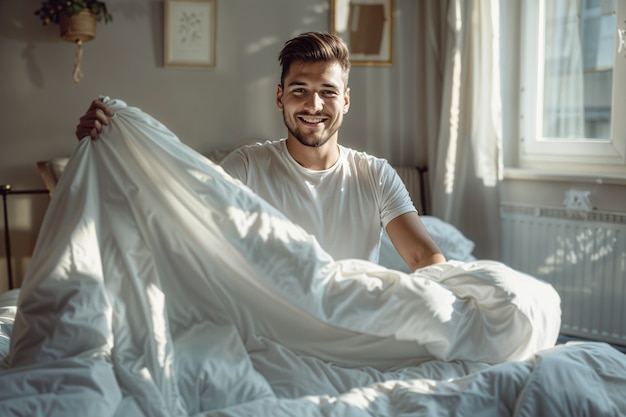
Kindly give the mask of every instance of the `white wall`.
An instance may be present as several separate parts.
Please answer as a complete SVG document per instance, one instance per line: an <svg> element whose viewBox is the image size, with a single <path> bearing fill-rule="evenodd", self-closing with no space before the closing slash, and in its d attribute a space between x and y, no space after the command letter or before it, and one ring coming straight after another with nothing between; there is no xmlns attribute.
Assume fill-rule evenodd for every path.
<svg viewBox="0 0 626 417"><path fill-rule="evenodd" d="M43 186L36 169L35 161L70 154L75 147L74 128L92 99L102 94L121 99L150 113L166 125L186 143L199 151L228 147L254 140L284 137L283 119L273 103L279 76L278 53L286 39L304 31L329 29L328 1L321 0L218 0L217 67L208 70L166 68L162 65L163 2L151 0L111 0L107 2L114 19L111 24L98 24L96 39L85 44L82 65L84 77L78 85L71 80L75 46L60 39L57 26L42 27L34 13L39 1L4 0L0 2L0 139L0 184L10 183L14 189L37 189ZM417 101L416 4L413 0L395 0L395 61L393 67L354 67L351 74L352 103L340 141L344 144L384 157L397 164L417 164L426 161L421 114ZM18 283L25 271L48 200L46 196L13 196L8 197L14 269ZM0 247L0 291L7 289L3 238ZM400 138L414 138L409 145L399 146Z"/></svg>

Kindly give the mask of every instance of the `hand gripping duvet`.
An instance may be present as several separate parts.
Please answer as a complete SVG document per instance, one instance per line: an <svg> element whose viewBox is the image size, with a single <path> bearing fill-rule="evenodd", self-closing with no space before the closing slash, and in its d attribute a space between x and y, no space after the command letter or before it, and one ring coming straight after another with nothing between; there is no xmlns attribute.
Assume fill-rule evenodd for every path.
<svg viewBox="0 0 626 417"><path fill-rule="evenodd" d="M437 360L451 363L490 364L526 359L555 344L560 325L559 296L550 285L497 262L481 260L468 263L450 261L406 274L357 259L333 260L314 239L213 163L185 145L156 119L120 100L105 100L115 113L98 140L83 139L69 161L45 217L29 269L22 286L8 360L10 373L29 369L33 378L63 369L63 380L54 382L72 401L51 405L35 394L52 388L40 380L23 383L34 393L22 399L33 408L86 407L100 415L179 416L282 395L334 395L346 392L362 381L377 382L371 376ZM333 368L367 369L356 378L331 378ZM226 380L234 380L225 391Z"/></svg>

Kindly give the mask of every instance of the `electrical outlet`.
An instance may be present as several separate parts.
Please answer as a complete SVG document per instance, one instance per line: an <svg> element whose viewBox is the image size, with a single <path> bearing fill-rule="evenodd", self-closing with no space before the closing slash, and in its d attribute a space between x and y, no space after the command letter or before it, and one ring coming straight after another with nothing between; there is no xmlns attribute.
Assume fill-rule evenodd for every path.
<svg viewBox="0 0 626 417"><path fill-rule="evenodd" d="M591 211L593 208L590 198L591 191L570 189L566 191L566 196L564 202L564 204L567 210L587 212Z"/></svg>

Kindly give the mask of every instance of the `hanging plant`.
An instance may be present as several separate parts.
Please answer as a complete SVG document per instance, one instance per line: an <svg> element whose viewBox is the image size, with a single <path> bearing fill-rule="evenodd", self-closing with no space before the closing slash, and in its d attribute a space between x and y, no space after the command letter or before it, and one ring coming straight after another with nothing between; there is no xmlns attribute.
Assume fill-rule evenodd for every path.
<svg viewBox="0 0 626 417"><path fill-rule="evenodd" d="M43 25L55 24L59 24L61 37L66 41L76 43L77 50L74 62L73 81L78 83L83 75L80 65L82 58L82 44L95 38L96 32L96 22L103 21L107 23L112 21L112 16L108 11L105 2L92 0L47 0L42 3L40 8L35 11L35 15L38 15Z"/></svg>
<svg viewBox="0 0 626 417"><path fill-rule="evenodd" d="M41 7L34 12L39 17L43 25L47 25L52 23L59 24L61 15L71 16L78 13L82 10L86 9L92 12L95 16L97 22L104 21L104 23L108 23L112 21L112 16L107 9L106 3L102 1L90 0L47 0L42 2Z"/></svg>

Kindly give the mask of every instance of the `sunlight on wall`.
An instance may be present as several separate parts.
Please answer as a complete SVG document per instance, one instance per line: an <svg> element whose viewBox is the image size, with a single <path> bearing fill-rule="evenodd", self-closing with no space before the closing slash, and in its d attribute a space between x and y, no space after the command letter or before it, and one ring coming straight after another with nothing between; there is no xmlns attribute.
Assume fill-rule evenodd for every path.
<svg viewBox="0 0 626 417"><path fill-rule="evenodd" d="M259 39L257 41L247 45L245 49L247 55L252 55L268 49L266 48L275 48L275 45L280 45L280 39L276 36L267 36Z"/></svg>

